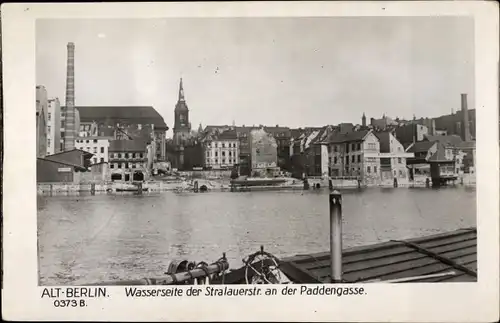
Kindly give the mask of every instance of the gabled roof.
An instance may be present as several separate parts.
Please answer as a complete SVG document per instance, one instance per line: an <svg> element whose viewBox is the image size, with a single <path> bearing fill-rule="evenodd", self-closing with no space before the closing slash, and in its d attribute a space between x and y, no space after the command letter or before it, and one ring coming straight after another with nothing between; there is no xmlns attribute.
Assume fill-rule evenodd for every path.
<svg viewBox="0 0 500 323"><path fill-rule="evenodd" d="M460 136L456 135L447 135L443 136L437 135L425 135L425 140L433 142L439 142L446 146L451 146L455 147L457 146L463 141Z"/></svg>
<svg viewBox="0 0 500 323"><path fill-rule="evenodd" d="M445 147L443 144L439 143L436 151L428 160L430 162L451 162L451 160L447 158L446 159Z"/></svg>
<svg viewBox="0 0 500 323"><path fill-rule="evenodd" d="M408 147L407 150L407 152L419 153L422 152L427 152L430 148L436 144L436 142L426 141L419 141L421 142L416 142Z"/></svg>
<svg viewBox="0 0 500 323"><path fill-rule="evenodd" d="M107 120L113 121L114 120L132 120L136 123L141 124L154 124L155 128L162 129L168 128L164 121L163 117L151 106L76 106L76 108L79 112L81 122L88 122L99 121L103 122ZM65 106L60 108L65 109Z"/></svg>
<svg viewBox="0 0 500 323"><path fill-rule="evenodd" d="M375 136L379 139L380 145L380 152L383 153L389 153L390 151L390 137L391 133L388 131L382 131L378 132L374 132Z"/></svg>
<svg viewBox="0 0 500 323"><path fill-rule="evenodd" d="M72 148L74 149L63 151L62 151L49 155L45 156L47 157L56 156L67 154L71 152L77 151L82 153L82 155L86 156L86 157L95 155L87 151L76 148Z"/></svg>
<svg viewBox="0 0 500 323"><path fill-rule="evenodd" d="M231 130L227 130L220 133L216 136L216 139L221 140L235 140L239 137L237 137L237 133L235 129L229 129Z"/></svg>
<svg viewBox="0 0 500 323"><path fill-rule="evenodd" d="M132 140L114 140L110 141L110 145L109 146L108 151L113 152L145 152L146 150L147 145L147 141L139 139L136 139Z"/></svg>
<svg viewBox="0 0 500 323"><path fill-rule="evenodd" d="M343 133L334 132L330 134L326 141L329 143L340 143L353 142L360 141L364 140L367 135L373 131L369 130L368 130L363 130L357 131L341 134Z"/></svg>

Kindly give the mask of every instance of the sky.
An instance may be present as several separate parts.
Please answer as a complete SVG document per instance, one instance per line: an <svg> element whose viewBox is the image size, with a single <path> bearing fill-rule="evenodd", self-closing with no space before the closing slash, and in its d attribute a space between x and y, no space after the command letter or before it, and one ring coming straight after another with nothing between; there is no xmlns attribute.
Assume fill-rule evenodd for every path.
<svg viewBox="0 0 500 323"><path fill-rule="evenodd" d="M474 32L472 19L464 17L306 17L302 18L179 18L157 19L62 19L38 20L36 26L36 52L37 84L46 86L49 97L58 97L64 106L65 90L67 42L75 42L75 105L130 105L153 106L163 117L168 126L172 128L180 78L182 77L193 130L200 124L275 125L294 127L319 126L344 122L361 123L361 116L379 118L384 114L393 118L436 117L460 109L460 93L469 93L469 108L474 108Z"/></svg>

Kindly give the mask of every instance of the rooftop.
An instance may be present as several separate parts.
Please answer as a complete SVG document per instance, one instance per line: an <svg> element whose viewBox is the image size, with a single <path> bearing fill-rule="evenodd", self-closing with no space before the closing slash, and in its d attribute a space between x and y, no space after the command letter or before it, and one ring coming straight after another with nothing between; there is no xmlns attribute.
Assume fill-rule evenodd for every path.
<svg viewBox="0 0 500 323"><path fill-rule="evenodd" d="M415 153L426 152L433 146L435 145L435 142L431 141L419 141L421 142L416 142L408 147L407 152L411 152Z"/></svg>
<svg viewBox="0 0 500 323"><path fill-rule="evenodd" d="M468 228L440 234L406 240L394 240L373 245L350 248L343 251L343 280L348 283L387 282L477 282L477 232L475 228ZM330 252L324 252L310 255L299 255L281 260L280 268L294 283L324 283L330 280Z"/></svg>
<svg viewBox="0 0 500 323"><path fill-rule="evenodd" d="M435 153L427 160L430 162L451 162L451 159L450 159L446 157L445 148L444 144L440 143L438 143L437 149Z"/></svg>
<svg viewBox="0 0 500 323"><path fill-rule="evenodd" d="M347 133L343 133L335 132L331 133L326 140L329 143L341 143L359 141L361 141L372 131L364 129L366 130L361 130Z"/></svg>
<svg viewBox="0 0 500 323"><path fill-rule="evenodd" d="M136 139L132 140L114 140L110 141L110 145L109 146L108 151L113 152L145 152L148 143L144 140Z"/></svg>
<svg viewBox="0 0 500 323"><path fill-rule="evenodd" d="M162 129L168 129L168 128L162 116L151 106L76 106L76 108L79 112L81 122L90 122L97 121L102 122L109 121L128 120L132 120L136 123L141 124L154 124L155 128ZM65 107L61 108L65 110Z"/></svg>
<svg viewBox="0 0 500 323"><path fill-rule="evenodd" d="M381 131L379 132L374 132L374 133L379 140L380 144L380 152L383 153L389 153L390 151L390 132L388 131Z"/></svg>
<svg viewBox="0 0 500 323"><path fill-rule="evenodd" d="M425 140L433 142L439 142L446 146L450 146L457 147L462 141L461 137L457 135L425 135Z"/></svg>

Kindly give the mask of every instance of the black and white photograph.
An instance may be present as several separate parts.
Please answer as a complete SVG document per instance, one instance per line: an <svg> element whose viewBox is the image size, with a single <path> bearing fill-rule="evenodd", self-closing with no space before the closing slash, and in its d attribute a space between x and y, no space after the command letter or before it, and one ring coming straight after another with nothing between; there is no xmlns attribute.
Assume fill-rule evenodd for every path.
<svg viewBox="0 0 500 323"><path fill-rule="evenodd" d="M477 281L474 72L473 21L467 17L319 18L255 18L115 20L39 20L36 30L38 242L40 285L68 285L158 278L172 283L248 284L358 282L472 282ZM339 204L330 206L329 195L338 194Z"/></svg>
<svg viewBox="0 0 500 323"><path fill-rule="evenodd" d="M142 18L138 17L88 16L69 18L42 17L34 20L34 63L33 106L22 107L24 118L36 119L35 129L28 129L36 143L27 162L36 176L36 213L30 226L36 227L36 280L42 300L48 296L55 307L73 306L56 300L60 289L89 298L82 304L91 312L92 297L116 297L106 287L126 286L122 298L150 296L141 286L200 288L204 297L259 299L265 304L272 296L303 297L364 297L383 298L379 286L483 286L489 272L477 270L487 258L477 247L483 227L479 220L480 193L498 192L499 122L483 124L478 120L500 118L500 109L486 113L478 81L477 18L465 15L261 16L256 15L160 17ZM7 131L4 138L21 151L24 142ZM479 148L483 139L496 143L496 147ZM6 104L5 123L13 121ZM31 189L20 182L14 191Z"/></svg>

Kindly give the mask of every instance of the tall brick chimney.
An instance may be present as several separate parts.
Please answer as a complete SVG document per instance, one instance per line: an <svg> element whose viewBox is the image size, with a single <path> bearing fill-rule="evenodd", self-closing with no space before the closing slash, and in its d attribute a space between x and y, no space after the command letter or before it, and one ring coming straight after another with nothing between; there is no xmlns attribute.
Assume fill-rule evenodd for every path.
<svg viewBox="0 0 500 323"><path fill-rule="evenodd" d="M75 127L75 95L74 62L74 55L75 47L74 43L71 42L67 44L67 67L66 90L66 96L65 127L64 150L70 150L74 149L75 145L75 138L77 130Z"/></svg>
<svg viewBox="0 0 500 323"><path fill-rule="evenodd" d="M462 124L461 128L462 136L461 136L464 141L470 141L471 139L470 131L469 126L469 119L467 101L467 94L461 94L461 100L462 120Z"/></svg>

